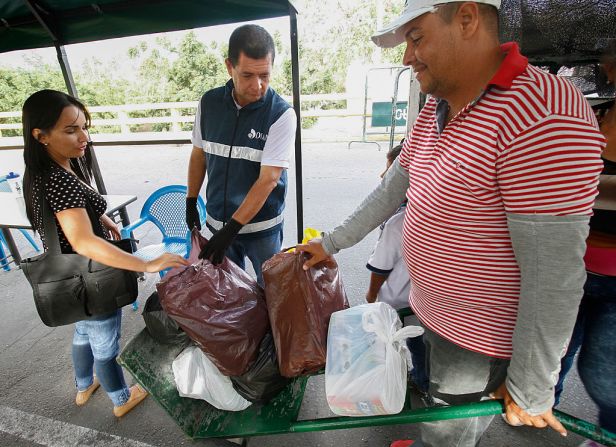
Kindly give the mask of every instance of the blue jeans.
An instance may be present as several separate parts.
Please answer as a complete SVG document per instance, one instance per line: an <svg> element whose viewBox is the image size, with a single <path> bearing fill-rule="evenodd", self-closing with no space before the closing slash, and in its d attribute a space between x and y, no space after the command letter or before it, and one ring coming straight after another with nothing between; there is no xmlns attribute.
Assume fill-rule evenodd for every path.
<svg viewBox="0 0 616 447"><path fill-rule="evenodd" d="M95 369L100 382L115 406L120 406L127 402L130 396L130 392L125 382L122 370L116 360L119 350L119 343L122 314L120 308L115 313L89 320L80 321L76 323L72 347L72 355L75 373L75 380L78 391L82 391L88 388L93 382L93 373Z"/></svg>
<svg viewBox="0 0 616 447"><path fill-rule="evenodd" d="M283 235L282 224L279 230L262 237L242 239L236 239L229 248L226 253L227 257L241 268L245 270L245 258L248 257L255 271L259 285L263 286L262 269L262 264L281 250Z"/></svg>
<svg viewBox="0 0 616 447"><path fill-rule="evenodd" d="M578 363L578 369L583 383L588 393L599 408L599 426L616 434L616 365L616 277L601 276L589 273L584 288L584 294L580 306L578 316L567 352L561 362L561 371L558 383L555 388L556 394L556 403L558 403L563 387L563 383L566 375L572 366L576 352L581 348Z"/></svg>

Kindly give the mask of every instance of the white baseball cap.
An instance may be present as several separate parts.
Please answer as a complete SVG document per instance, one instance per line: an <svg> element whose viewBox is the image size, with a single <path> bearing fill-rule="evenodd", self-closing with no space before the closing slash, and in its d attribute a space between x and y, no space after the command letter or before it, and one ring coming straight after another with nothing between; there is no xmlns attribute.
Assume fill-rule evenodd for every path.
<svg viewBox="0 0 616 447"><path fill-rule="evenodd" d="M372 36L372 40L377 46L385 48L392 48L404 42L405 38L403 34L403 28L407 23L420 16L426 13L435 11L437 6L443 4L461 0L406 0L404 9L400 16L392 22ZM477 3L481 3L491 5L500 8L501 0L473 0Z"/></svg>

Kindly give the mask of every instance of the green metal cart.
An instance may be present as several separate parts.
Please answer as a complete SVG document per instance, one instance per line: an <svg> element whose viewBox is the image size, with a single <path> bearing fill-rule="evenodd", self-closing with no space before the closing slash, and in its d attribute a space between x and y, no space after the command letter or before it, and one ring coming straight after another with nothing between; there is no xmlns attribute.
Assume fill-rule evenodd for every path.
<svg viewBox="0 0 616 447"><path fill-rule="evenodd" d="M243 411L233 412L219 410L204 401L180 397L175 385L171 364L182 348L157 344L144 328L125 348L119 358L120 362L151 395L190 438L245 438L266 435L401 424L499 414L503 412L502 401L488 401L458 406L411 409L409 392L403 412L395 415L358 417L336 417L311 420L297 420L309 376L295 378L281 393L266 405L252 405ZM555 410L555 415L567 429L608 446L616 446L616 434L601 430L592 424Z"/></svg>

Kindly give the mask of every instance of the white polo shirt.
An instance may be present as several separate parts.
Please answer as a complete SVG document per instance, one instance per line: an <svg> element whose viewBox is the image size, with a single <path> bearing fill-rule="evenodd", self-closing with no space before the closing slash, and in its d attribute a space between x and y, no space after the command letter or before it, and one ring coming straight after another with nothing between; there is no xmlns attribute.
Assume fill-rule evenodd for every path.
<svg viewBox="0 0 616 447"><path fill-rule="evenodd" d="M366 267L371 271L378 274L387 275L387 279L380 289L377 296L378 301L390 304L393 308L397 309L409 307L410 281L408 270L404 261L402 250L402 235L405 212L405 208L403 205L393 216L384 223L382 230L373 252L368 261Z"/></svg>

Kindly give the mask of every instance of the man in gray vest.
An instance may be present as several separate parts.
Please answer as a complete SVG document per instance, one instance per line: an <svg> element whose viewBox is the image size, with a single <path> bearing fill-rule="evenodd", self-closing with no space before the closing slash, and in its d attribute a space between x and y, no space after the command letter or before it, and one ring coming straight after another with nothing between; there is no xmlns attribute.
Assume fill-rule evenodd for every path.
<svg viewBox="0 0 616 447"><path fill-rule="evenodd" d="M245 257L250 260L257 275L258 282L262 284L261 265L281 248L283 233L283 214L287 185L287 172L296 129L296 114L289 104L276 93L269 85L275 51L273 39L265 29L257 25L245 25L236 29L230 37L228 55L225 63L231 79L225 85L206 92L199 102L192 135L193 148L189 163L186 220L189 227L201 229L197 203L197 198L207 173L206 198L206 225L213 235L199 257L209 259L215 264L221 263L225 255L239 266L245 269Z"/></svg>

